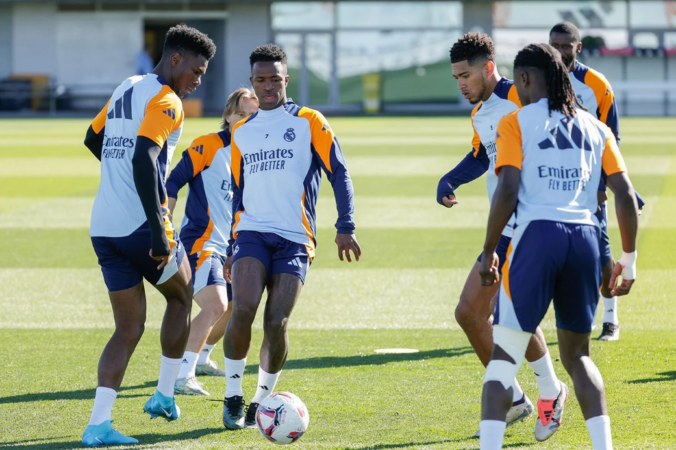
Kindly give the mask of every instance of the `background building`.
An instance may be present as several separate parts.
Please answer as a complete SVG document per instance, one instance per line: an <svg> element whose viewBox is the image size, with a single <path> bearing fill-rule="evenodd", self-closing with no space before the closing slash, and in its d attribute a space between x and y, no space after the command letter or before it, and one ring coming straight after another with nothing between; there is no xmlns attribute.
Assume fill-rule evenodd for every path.
<svg viewBox="0 0 676 450"><path fill-rule="evenodd" d="M249 82L248 54L255 46L269 42L279 43L289 55L290 93L299 103L320 107L327 112L360 113L371 104L385 112L414 113L454 112L470 107L458 96L447 55L454 40L465 31L483 31L492 35L497 45L500 72L511 75L511 62L518 49L531 42L546 42L549 27L563 19L577 23L583 34L586 51L581 60L604 73L614 86L622 115L676 115L676 1L529 1L495 2L479 0L451 1L381 1L289 2L210 0L68 0L62 1L0 0L0 81L0 111L5 115L21 110L84 111L98 109L121 80L134 74L136 56L145 46L156 63L160 58L165 30L178 23L186 23L208 33L218 45L218 52L200 89L191 97L200 99L205 113L219 113L229 92Z"/></svg>

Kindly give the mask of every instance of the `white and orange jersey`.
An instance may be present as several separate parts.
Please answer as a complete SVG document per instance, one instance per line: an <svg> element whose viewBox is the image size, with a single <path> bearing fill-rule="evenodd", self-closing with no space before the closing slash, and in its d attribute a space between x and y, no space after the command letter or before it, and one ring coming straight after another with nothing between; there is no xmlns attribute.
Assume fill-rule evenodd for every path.
<svg viewBox="0 0 676 450"><path fill-rule="evenodd" d="M603 170L608 176L620 172L626 172L626 167L613 134L609 127L587 112L577 109L575 117L570 118L556 111L549 112L548 99L544 98L506 116L500 121L497 132L497 150L496 173L504 166L513 166L521 170L521 176L516 213L516 226L520 227L534 220L546 220L567 223L598 225L593 213L598 209L597 189Z"/></svg>
<svg viewBox="0 0 676 450"><path fill-rule="evenodd" d="M154 74L130 77L117 87L109 101L92 123L93 130L98 134L104 131L104 137L101 158L101 181L92 211L90 231L90 236L115 237L123 237L131 234L146 222L146 216L134 183L132 161L138 136L144 136L156 142L162 149L157 161L158 167L158 183L168 235L173 235L173 229L167 217L167 197L165 189L165 181L168 167L181 134L184 115L180 99L161 77Z"/></svg>
<svg viewBox="0 0 676 450"><path fill-rule="evenodd" d="M321 113L305 107L300 107L290 100L282 106L270 111L262 110L235 125L232 130L233 216L233 240L241 230L273 233L290 241L306 245L312 258L316 244L315 210L321 179L321 169L325 172L333 188L339 216L336 225L338 233L353 233L355 228L353 217L354 207L352 182L340 147L333 131Z"/></svg>
<svg viewBox="0 0 676 450"><path fill-rule="evenodd" d="M614 93L610 84L603 74L587 66L576 61L574 69L569 75L572 86L579 101L587 110L610 128L614 135L619 146L620 141L619 124L619 118Z"/></svg>
<svg viewBox="0 0 676 450"><path fill-rule="evenodd" d="M182 158L172 171L165 186L169 197L176 198L179 191L185 184L189 183L184 219L181 225L180 238L189 255L206 251L226 256L232 220L232 206L231 135L229 129L199 137L193 141L188 149L183 152Z"/></svg>

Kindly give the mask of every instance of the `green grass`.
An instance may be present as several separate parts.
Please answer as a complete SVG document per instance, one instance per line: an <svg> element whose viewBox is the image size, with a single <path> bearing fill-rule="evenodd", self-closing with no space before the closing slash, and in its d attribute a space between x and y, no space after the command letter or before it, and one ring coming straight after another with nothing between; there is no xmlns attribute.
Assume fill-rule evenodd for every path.
<svg viewBox="0 0 676 450"><path fill-rule="evenodd" d="M346 449L476 449L479 442L471 438L478 426L483 369L452 315L468 271L482 247L488 210L485 182L481 179L458 190L459 205L448 211L435 204L437 180L470 150L471 131L468 118L335 118L330 121L343 147L355 185L357 234L365 253L360 264L348 265L337 260L332 226L336 215L330 186L324 181L318 206L318 252L290 325L290 356L277 388L294 392L306 402L311 416L309 431L295 447ZM93 404L97 360L113 328L107 294L88 235L89 212L98 186L97 163L82 144L87 120L3 120L0 124L0 294L0 338L5 369L0 380L0 448L57 449L78 447ZM676 139L673 134L676 119L622 119L622 147L634 185L649 202L641 219L639 242L639 277L631 296L620 300L621 341L610 343L592 342L592 355L605 379L615 447L619 449L672 448L676 438L674 404L676 400L676 340L672 281L676 272ZM133 356L112 415L119 430L140 439L142 448L271 448L254 430L227 433L221 423L222 405L202 398L179 397L183 417L175 423L151 422L140 410L156 384L159 361L159 332L163 311L163 299L150 287L146 333ZM505 443L510 448L577 449L591 447L575 395L571 393L562 430L546 443L535 443L533 419L509 429ZM262 330L258 316L244 382L245 396L253 395ZM217 129L217 119L188 120L173 162L195 137ZM558 359L553 311L542 322L558 376L573 386ZM538 395L534 376L526 365L518 378L533 400ZM377 355L376 348L413 347L421 352L407 355ZM203 379L214 400L223 397L222 379ZM619 229L612 220L610 235L618 257ZM222 364L220 344L213 357Z"/></svg>

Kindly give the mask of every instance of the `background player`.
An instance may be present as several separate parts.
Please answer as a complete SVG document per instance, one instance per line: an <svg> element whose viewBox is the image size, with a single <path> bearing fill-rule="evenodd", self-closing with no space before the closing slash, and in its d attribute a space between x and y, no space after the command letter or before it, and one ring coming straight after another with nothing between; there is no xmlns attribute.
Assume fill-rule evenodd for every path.
<svg viewBox="0 0 676 450"><path fill-rule="evenodd" d="M555 308L561 359L573 382L594 449L613 449L602 377L590 357L590 337L601 279L598 239L599 230L592 218L598 204L596 191L603 171L608 175L607 181L613 190L623 246L623 256L615 267L611 281L613 295L623 295L629 292L635 278L638 210L633 189L611 130L589 113L578 109L574 92L559 53L548 44L532 44L520 51L514 62L515 83L523 108L504 117L498 125L496 170L500 175L492 203L481 267L482 286L491 286L500 279L496 250L504 227L516 209L516 227L503 270L494 329L494 349L486 373L482 399L481 450L501 449L505 427L505 417L511 401L512 379L517 374L531 337L545 315L553 298ZM560 419L557 415L546 417L539 413L544 425ZM624 281L616 287L617 278L621 274Z"/></svg>
<svg viewBox="0 0 676 450"><path fill-rule="evenodd" d="M162 356L157 390L143 408L153 417L160 416L173 421L181 414L173 399L174 384L188 336L192 293L187 256L168 218L167 198L164 186L167 167L182 131L183 111L180 99L198 87L217 48L208 37L194 28L176 25L167 32L162 59L152 73L127 79L116 89L108 103L93 121L87 132L85 144L101 162L101 183L93 206L90 234L108 290L115 320L115 331L102 354L98 365L98 386L90 421L83 435L83 445L92 446L139 443L136 439L126 437L112 428L111 411L129 360L143 333L146 311L143 278L156 287L168 301L161 332Z"/></svg>
<svg viewBox="0 0 676 450"><path fill-rule="evenodd" d="M226 375L209 356L216 344L223 336L231 311L227 303L232 300L230 279L224 277L223 266L227 253L232 217L230 126L258 111L258 101L252 91L246 88L241 88L231 94L227 100L220 132L199 137L193 141L171 173L167 181L170 212L174 212L178 191L189 182L189 191L180 236L187 253L192 273L195 300L202 310L192 321L190 334L175 387L175 394L208 395L194 375Z"/></svg>
<svg viewBox="0 0 676 450"><path fill-rule="evenodd" d="M449 208L459 203L455 195L455 189L478 178L488 171L486 180L490 202L497 183L495 172L495 134L500 118L518 109L520 105L513 82L500 76L495 65L495 50L493 42L487 34L467 33L456 42L450 50L454 77L458 80L458 88L471 103L477 105L472 112L472 125L474 130L473 149L458 165L440 180L437 197L439 203ZM493 300L498 287L482 288L480 284L479 267L481 259L480 254L468 277L455 312L456 319L465 332L478 357L484 365L488 364L493 346L492 329L492 316L495 305ZM556 376L542 331L538 328L525 355L537 378L541 399L555 399L567 388ZM512 425L532 415L533 405L514 378L513 391L513 403L507 417L507 425ZM502 232L498 249L501 270L513 232L512 223L508 223ZM547 440L559 427L542 427L538 420L535 431L537 440ZM552 402L538 402L539 409L546 409ZM558 407L563 408L563 402Z"/></svg>
<svg viewBox="0 0 676 450"><path fill-rule="evenodd" d="M555 25L550 32L549 43L560 52L564 63L568 70L570 80L576 95L581 104L612 130L619 148L620 141L619 124L619 117L612 87L604 75L578 62L576 58L582 49L579 30L572 22L562 22ZM603 327L598 339L610 341L619 339L619 327L617 297L612 295L609 286L610 279L615 262L612 257L607 226L607 203L606 182L602 180L598 193L600 206L595 214L601 228L600 244L601 248L601 262L603 269L603 280L601 288L601 294L604 305ZM637 193L639 211L643 208L644 202Z"/></svg>
<svg viewBox="0 0 676 450"><path fill-rule="evenodd" d="M286 54L277 45L267 44L257 48L250 54L251 82L260 103L260 112L235 125L232 132L232 162L234 201L233 236L236 240L226 266L227 271L232 264L233 296L233 310L224 337L226 387L223 423L227 428L236 429L255 425L255 413L259 402L273 391L288 354L287 328L290 315L299 296L316 247L315 207L321 179L321 170L325 171L334 191L338 212L336 243L340 259L352 260L351 251L358 262L361 252L355 236L353 187L341 149L331 127L321 113L295 104L286 95L288 80ZM264 337L260 352L258 387L244 419L242 381L251 338L251 326L266 287L268 294L264 315Z"/></svg>

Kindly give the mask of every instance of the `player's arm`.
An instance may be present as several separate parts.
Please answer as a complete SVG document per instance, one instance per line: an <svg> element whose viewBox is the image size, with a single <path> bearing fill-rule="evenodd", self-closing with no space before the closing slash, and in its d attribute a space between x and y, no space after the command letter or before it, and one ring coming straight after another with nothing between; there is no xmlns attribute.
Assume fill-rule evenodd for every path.
<svg viewBox="0 0 676 450"><path fill-rule="evenodd" d="M350 251L354 254L354 258L359 261L362 252L355 235L354 210L354 193L353 184L347 168L342 150L333 131L324 117L319 113L313 111L309 118L312 136L313 148L327 177L333 188L338 214L338 219L335 225L337 230L335 242L338 248L338 254L341 261L346 258L348 262L352 262Z"/></svg>
<svg viewBox="0 0 676 450"><path fill-rule="evenodd" d="M104 107L97 115L88 129L85 137L84 144L92 153L100 162L102 155L102 150L105 133L105 127L107 115L107 111L110 101L109 99Z"/></svg>
<svg viewBox="0 0 676 450"><path fill-rule="evenodd" d="M517 206L518 195L523 156L521 133L516 113L511 113L501 119L498 125L496 143L497 147L496 166L496 172L498 176L498 183L493 197L488 221L486 238L484 246L484 251L480 268L480 273L482 280L482 286L490 286L500 280L498 269L499 261L496 251L503 230L509 221Z"/></svg>
<svg viewBox="0 0 676 450"><path fill-rule="evenodd" d="M455 204L459 203L456 198L454 191L460 186L468 183L482 176L489 168L490 162L485 149L479 138L478 133L474 129L473 148L466 156L456 167L441 178L438 184L437 193L437 202L443 206L450 208Z"/></svg>
<svg viewBox="0 0 676 450"><path fill-rule="evenodd" d="M603 171L608 174L607 181L615 196L615 206L621 235L623 251L622 256L615 266L610 283L613 295L625 295L629 293L636 276L636 261L637 257L636 244L638 229L638 206L634 189L626 171L626 167L613 136L609 134L606 140L606 147L602 159ZM616 287L617 278L621 275L624 281Z"/></svg>

